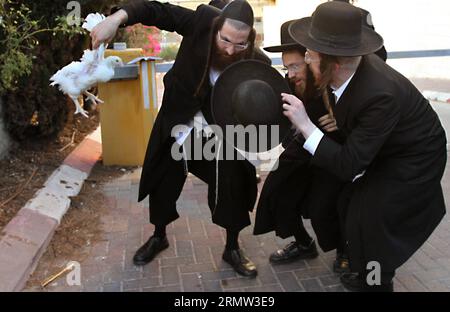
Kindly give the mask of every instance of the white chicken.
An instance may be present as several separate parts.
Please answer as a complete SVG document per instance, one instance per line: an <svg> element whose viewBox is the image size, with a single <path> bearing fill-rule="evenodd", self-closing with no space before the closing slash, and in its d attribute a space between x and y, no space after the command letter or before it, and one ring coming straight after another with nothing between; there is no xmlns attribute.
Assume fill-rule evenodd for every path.
<svg viewBox="0 0 450 312"><path fill-rule="evenodd" d="M104 101L87 91L99 82L108 82L114 75L114 68L118 66L123 66L122 60L116 56L111 56L104 59L104 53L107 46L102 43L97 50L85 50L83 55L80 61L75 61L69 64L58 71L50 78L51 83L50 86L58 85L60 91L68 95L72 100L76 107L75 114L81 113L83 116L88 117L88 113L81 106L77 98L83 94L96 105ZM82 27L90 31L99 23L106 18L103 14L96 13L87 15Z"/></svg>

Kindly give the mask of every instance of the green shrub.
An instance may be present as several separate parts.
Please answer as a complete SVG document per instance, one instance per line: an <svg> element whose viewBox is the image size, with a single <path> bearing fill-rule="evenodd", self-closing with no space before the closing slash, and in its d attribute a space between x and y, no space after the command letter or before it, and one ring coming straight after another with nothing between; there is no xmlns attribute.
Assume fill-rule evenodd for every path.
<svg viewBox="0 0 450 312"><path fill-rule="evenodd" d="M17 140L44 138L55 136L64 127L67 117L69 106L74 104L68 102L66 96L60 92L57 88L49 86L49 79L55 72L69 63L80 58L83 50L89 47L90 37L86 34L81 32L79 27L70 27L65 23L66 15L71 11L66 8L68 0L21 0L19 5L18 1L6 0L0 0L0 16L2 16L2 27L0 27L0 42L9 42L0 46L0 77L2 85L0 89L0 95L3 99L3 116L6 127L11 136ZM104 12L117 1L109 0L92 1L86 0L80 0L82 18L92 12Z"/></svg>

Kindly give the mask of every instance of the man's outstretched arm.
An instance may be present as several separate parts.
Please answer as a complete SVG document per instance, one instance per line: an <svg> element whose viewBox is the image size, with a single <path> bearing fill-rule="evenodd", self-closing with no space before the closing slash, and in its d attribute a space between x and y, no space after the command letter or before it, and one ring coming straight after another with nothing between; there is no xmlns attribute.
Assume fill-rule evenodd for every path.
<svg viewBox="0 0 450 312"><path fill-rule="evenodd" d="M95 49L102 43L109 43L115 36L120 25L132 25L139 23L150 26L155 26L160 29L172 32L174 31L184 36L189 34L192 29L192 23L195 11L167 3L161 3L157 1L152 1L140 0L131 2L122 6L118 11L108 17L94 28L91 33L93 48Z"/></svg>

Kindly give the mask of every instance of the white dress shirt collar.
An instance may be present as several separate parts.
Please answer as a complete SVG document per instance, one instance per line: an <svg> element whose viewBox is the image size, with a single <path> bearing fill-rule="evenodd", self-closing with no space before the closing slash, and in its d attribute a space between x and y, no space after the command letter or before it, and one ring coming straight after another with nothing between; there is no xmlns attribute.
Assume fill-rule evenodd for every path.
<svg viewBox="0 0 450 312"><path fill-rule="evenodd" d="M209 74L210 82L211 86L214 86L216 81L217 81L218 77L220 76L221 72L212 68L211 67Z"/></svg>
<svg viewBox="0 0 450 312"><path fill-rule="evenodd" d="M333 90L332 92L335 96L336 103L337 103L347 87L351 80L355 74L355 72L337 89L330 85L331 89Z"/></svg>

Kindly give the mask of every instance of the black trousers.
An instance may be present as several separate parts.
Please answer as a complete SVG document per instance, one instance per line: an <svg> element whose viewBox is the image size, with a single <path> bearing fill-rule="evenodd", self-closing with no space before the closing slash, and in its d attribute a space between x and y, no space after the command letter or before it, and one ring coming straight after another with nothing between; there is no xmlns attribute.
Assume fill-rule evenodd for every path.
<svg viewBox="0 0 450 312"><path fill-rule="evenodd" d="M150 222L157 225L166 225L179 217L178 213L176 211L176 203L182 191L186 179L185 164L183 160L179 161L170 158L168 162L168 169L157 189L149 198L150 210ZM201 161L203 160L192 161L187 161L188 172L193 174L208 185L208 202L214 201L215 197L215 163L207 160ZM168 217L167 213L171 211L172 212Z"/></svg>
<svg viewBox="0 0 450 312"><path fill-rule="evenodd" d="M177 201L182 191L188 172L193 174L208 185L207 198L212 217L214 223L228 230L239 231L250 224L249 211L253 209L257 194L255 169L247 160L220 160L217 167L216 159L210 160L205 159L197 160L174 160L169 152L162 165L166 167L166 173L155 190L150 194L149 201L150 223L160 226L165 226L179 217L176 206ZM204 147L206 138L193 135L195 129L190 133L192 145L195 139L201 139ZM216 172L218 176L218 189L216 185ZM219 192L216 197L216 188Z"/></svg>

